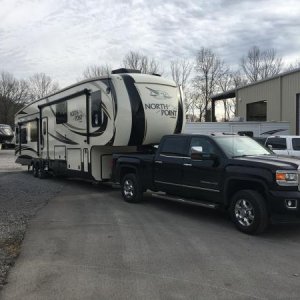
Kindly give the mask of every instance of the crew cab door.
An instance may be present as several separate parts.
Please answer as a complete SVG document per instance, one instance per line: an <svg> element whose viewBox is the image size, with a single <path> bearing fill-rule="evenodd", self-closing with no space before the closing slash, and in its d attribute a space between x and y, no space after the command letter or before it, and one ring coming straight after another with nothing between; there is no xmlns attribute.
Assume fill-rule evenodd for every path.
<svg viewBox="0 0 300 300"><path fill-rule="evenodd" d="M287 141L288 140L284 137L269 137L266 142L266 146L271 148L273 152L279 155L289 155Z"/></svg>
<svg viewBox="0 0 300 300"><path fill-rule="evenodd" d="M217 202L221 201L220 191L221 187L222 175L224 168L222 161L222 157L220 152L216 145L209 138L205 137L193 137L190 139L189 150L189 157L184 159L183 168L183 184L186 190L186 194L193 198L201 200L213 202ZM198 160L190 158L191 148L195 146L202 147L203 153L212 154L217 158L208 160Z"/></svg>
<svg viewBox="0 0 300 300"><path fill-rule="evenodd" d="M155 163L154 178L155 186L161 191L178 194L182 191L183 169L183 164L184 160L188 157L188 138L184 136L171 136L165 138L162 142L157 155L155 159Z"/></svg>

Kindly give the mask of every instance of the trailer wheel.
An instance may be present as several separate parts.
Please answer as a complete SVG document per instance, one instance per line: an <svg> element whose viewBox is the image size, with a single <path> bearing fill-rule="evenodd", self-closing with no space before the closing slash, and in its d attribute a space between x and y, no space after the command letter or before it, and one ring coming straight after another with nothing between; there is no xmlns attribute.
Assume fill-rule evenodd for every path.
<svg viewBox="0 0 300 300"><path fill-rule="evenodd" d="M248 234L258 234L263 232L267 227L269 222L269 218L265 201L261 194L256 191L252 190L241 190L234 195L231 202L230 211L231 217L237 228L241 231Z"/></svg>
<svg viewBox="0 0 300 300"><path fill-rule="evenodd" d="M38 163L38 168L37 173L38 171L38 177L39 179L43 179L46 178L46 172L43 167L43 165L41 162L39 165Z"/></svg>
<svg viewBox="0 0 300 300"><path fill-rule="evenodd" d="M127 202L134 203L138 203L142 201L143 196L143 192L140 183L135 174L130 173L125 175L122 180L122 185L121 187L122 191L122 195L125 201Z"/></svg>
<svg viewBox="0 0 300 300"><path fill-rule="evenodd" d="M33 163L32 168L33 175L34 177L38 177L38 164L37 163Z"/></svg>

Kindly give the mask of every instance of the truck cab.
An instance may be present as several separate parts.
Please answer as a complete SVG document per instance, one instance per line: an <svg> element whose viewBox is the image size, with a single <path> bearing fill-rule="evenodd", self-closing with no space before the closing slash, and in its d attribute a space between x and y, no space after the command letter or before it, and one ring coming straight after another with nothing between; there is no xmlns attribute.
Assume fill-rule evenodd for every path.
<svg viewBox="0 0 300 300"><path fill-rule="evenodd" d="M266 139L265 144L268 147L275 153L279 155L286 155L291 156L300 157L300 136L289 136L282 135L278 136L271 136Z"/></svg>

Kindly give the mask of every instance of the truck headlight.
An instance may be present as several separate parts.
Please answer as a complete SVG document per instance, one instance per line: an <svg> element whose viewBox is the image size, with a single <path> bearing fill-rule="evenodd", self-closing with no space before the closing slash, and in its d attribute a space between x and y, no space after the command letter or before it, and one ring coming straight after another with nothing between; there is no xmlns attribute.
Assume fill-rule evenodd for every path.
<svg viewBox="0 0 300 300"><path fill-rule="evenodd" d="M298 175L297 171L291 171L277 170L276 173L276 181L278 185L285 186L297 186L298 184Z"/></svg>

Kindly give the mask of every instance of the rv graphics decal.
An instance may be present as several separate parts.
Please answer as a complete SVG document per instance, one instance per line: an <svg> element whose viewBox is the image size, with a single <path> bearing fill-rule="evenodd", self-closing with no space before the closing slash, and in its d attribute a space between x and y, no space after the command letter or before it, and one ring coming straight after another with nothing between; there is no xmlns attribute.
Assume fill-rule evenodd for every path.
<svg viewBox="0 0 300 300"><path fill-rule="evenodd" d="M82 123L83 122L84 114L81 110L74 110L70 112L70 116L73 121Z"/></svg>
<svg viewBox="0 0 300 300"><path fill-rule="evenodd" d="M167 104L149 103L147 104L145 104L145 110L153 110L157 113L164 117L176 118L178 110L173 105Z"/></svg>
<svg viewBox="0 0 300 300"><path fill-rule="evenodd" d="M150 92L150 96L151 96L159 100L169 99L172 98L166 91L158 90L147 87L146 87Z"/></svg>

